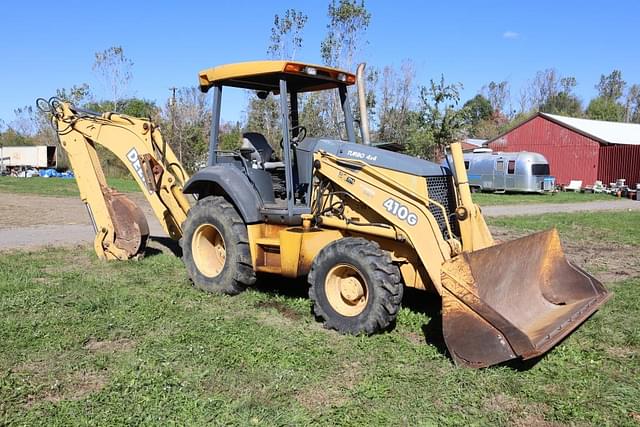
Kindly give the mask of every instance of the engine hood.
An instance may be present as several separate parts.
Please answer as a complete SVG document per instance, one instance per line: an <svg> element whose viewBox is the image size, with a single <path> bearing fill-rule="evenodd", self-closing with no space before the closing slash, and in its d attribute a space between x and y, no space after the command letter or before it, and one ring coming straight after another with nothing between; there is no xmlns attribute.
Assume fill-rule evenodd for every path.
<svg viewBox="0 0 640 427"><path fill-rule="evenodd" d="M347 142L338 140L311 138L307 138L298 145L297 150L313 153L321 150L339 157L347 159L361 160L371 165L418 176L439 176L451 174L448 168L429 161L424 160L404 154L386 150L366 145Z"/></svg>

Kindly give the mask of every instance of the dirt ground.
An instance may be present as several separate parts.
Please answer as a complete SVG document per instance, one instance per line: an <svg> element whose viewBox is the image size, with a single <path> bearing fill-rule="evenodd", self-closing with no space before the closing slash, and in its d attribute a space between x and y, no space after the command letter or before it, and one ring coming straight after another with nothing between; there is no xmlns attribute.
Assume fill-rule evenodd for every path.
<svg viewBox="0 0 640 427"><path fill-rule="evenodd" d="M29 227L43 225L92 225L86 208L80 199L76 197L56 197L22 194L0 193L0 230L21 227ZM142 208L148 218L156 221L150 206L142 194L127 194L136 204Z"/></svg>
<svg viewBox="0 0 640 427"><path fill-rule="evenodd" d="M96 236L86 208L83 202L77 197L55 197L4 193L0 193L0 251L12 249L30 249L51 246L70 246L91 243ZM163 241L168 237L154 215L150 206L142 194L127 194L144 212L150 228L151 235L155 241Z"/></svg>
<svg viewBox="0 0 640 427"><path fill-rule="evenodd" d="M575 264L587 270L603 283L618 281L627 278L640 276L640 264L637 260L637 250L630 245L620 244L612 244L608 242L600 242L593 240L576 242L563 239L562 244L566 257ZM509 241L530 234L526 232L518 232L494 226L490 227L493 236L496 241Z"/></svg>
<svg viewBox="0 0 640 427"><path fill-rule="evenodd" d="M0 193L0 230L39 226L70 225L91 225L87 210L79 198L75 197L54 197L35 195ZM602 210L617 210L640 209L640 202L628 200L615 200L610 201L601 201L582 203L487 206L481 207L485 216L492 216L540 214L551 212L566 212ZM157 230L162 230L153 213L150 206L142 194L127 194L135 203L143 209L151 227L157 226Z"/></svg>
<svg viewBox="0 0 640 427"><path fill-rule="evenodd" d="M54 197L0 193L0 251L17 248L28 249L49 246L65 246L91 243L95 235L86 208L79 198L71 197ZM631 246L620 244L614 245L593 241L580 243L563 241L563 245L568 258L576 264L582 266L595 273L596 277L604 282L614 281L633 276L640 276L640 266L637 262L634 250ZM483 213L488 216L537 214L548 212L570 212L589 207L593 210L614 209L640 209L640 202L632 201L617 201L610 203L605 202L509 206L488 206L483 208ZM156 243L164 241L166 236L145 198L142 194L128 194L130 198L143 209L149 223L151 233ZM505 241L520 237L527 233L520 233L492 226L492 232L497 240Z"/></svg>

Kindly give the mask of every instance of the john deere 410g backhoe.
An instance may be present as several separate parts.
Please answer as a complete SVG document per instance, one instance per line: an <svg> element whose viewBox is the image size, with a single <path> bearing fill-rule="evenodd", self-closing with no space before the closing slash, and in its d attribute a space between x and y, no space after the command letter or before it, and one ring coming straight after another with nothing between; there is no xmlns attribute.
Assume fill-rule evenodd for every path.
<svg viewBox="0 0 640 427"><path fill-rule="evenodd" d="M185 266L195 286L206 291L236 294L255 282L257 272L308 278L314 312L329 327L344 333L374 333L392 326L401 304L405 287L435 291L442 299L443 335L455 363L471 367L483 367L516 358L528 359L544 353L579 326L611 296L599 281L565 259L556 230L550 230L502 244L495 244L478 207L472 202L460 145L451 144L452 168L370 146L365 114L361 114L361 144L357 143L347 87L356 83L356 75L336 69L288 61L263 61L218 66L199 73L200 90L213 92L213 110L208 165L189 177L152 121L112 113L94 114L55 99L38 101L41 107L51 112L53 121L77 178L79 189L96 229L95 250L102 259L126 259L142 254L149 231L143 212L125 196L108 188L95 149L97 143L114 153L130 170L167 233L181 244ZM261 133L246 133L238 151L220 151L218 145L222 88L233 87L255 91L261 99L271 94L279 97L282 159L274 159L273 149ZM298 104L302 94L316 91L333 91L342 108L345 140L310 136L298 116ZM358 91L362 113L364 101L362 89ZM194 195L198 201L193 205L185 195Z"/></svg>

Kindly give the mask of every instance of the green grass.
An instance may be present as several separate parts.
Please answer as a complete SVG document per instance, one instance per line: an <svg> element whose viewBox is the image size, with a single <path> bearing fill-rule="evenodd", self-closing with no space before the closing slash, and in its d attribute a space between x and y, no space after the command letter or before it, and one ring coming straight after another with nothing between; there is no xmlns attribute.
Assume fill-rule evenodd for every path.
<svg viewBox="0 0 640 427"><path fill-rule="evenodd" d="M617 200L610 195L566 192L551 194L506 194L476 193L472 195L474 201L481 206L536 203L566 203L585 202L601 200ZM9 177L0 177L0 192L13 193L21 193L54 196L79 196L75 179L32 178L28 179ZM140 192L138 185L134 180L126 178L108 178L108 185L122 192Z"/></svg>
<svg viewBox="0 0 640 427"><path fill-rule="evenodd" d="M7 177L0 177L0 192L13 193L42 195L49 196L78 196L79 193L75 179L47 178L36 177L34 178L25 178ZM118 178L108 178L107 181L109 186L123 192L136 192L140 191L136 182L132 179Z"/></svg>
<svg viewBox="0 0 640 427"><path fill-rule="evenodd" d="M534 194L514 193L497 194L491 193L476 193L472 194L473 201L481 206L498 205L523 204L554 203L576 203L603 200L618 200L611 195L603 194L564 192L557 193Z"/></svg>
<svg viewBox="0 0 640 427"><path fill-rule="evenodd" d="M537 425L546 421L584 425L632 425L640 416L640 276L609 285L616 296L564 342L527 370L504 366L478 370L456 368L438 343L438 300L417 292L412 299L428 302L401 309L395 330L370 337L343 336L323 329L313 319L302 283L262 279L259 286L234 297L210 295L192 289L180 259L163 253L132 262L99 262L87 248L76 249L5 253L0 258L0 424L90 425L164 424L268 425ZM620 240L619 221L640 223L637 212L614 220L605 213L573 214L574 220L556 217L562 236L570 236L573 226L587 233L605 229L593 238L612 242ZM532 230L548 226L532 217L491 220L501 226ZM628 240L638 239L638 227Z"/></svg>
<svg viewBox="0 0 640 427"><path fill-rule="evenodd" d="M605 211L600 212L551 213L537 216L491 217L486 219L489 224L517 230L532 231L540 231L554 227L558 228L561 235L565 238L577 241L589 241L619 243L640 246L640 211Z"/></svg>

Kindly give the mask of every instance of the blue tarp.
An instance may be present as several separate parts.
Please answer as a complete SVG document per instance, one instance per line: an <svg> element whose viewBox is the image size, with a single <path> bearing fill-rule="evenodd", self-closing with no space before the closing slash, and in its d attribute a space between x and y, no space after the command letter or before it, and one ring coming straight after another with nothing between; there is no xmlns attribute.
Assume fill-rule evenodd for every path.
<svg viewBox="0 0 640 427"><path fill-rule="evenodd" d="M59 172L54 169L49 168L51 169L44 169L39 171L39 176L41 177L48 178L52 177L61 178L74 178L74 175L72 171L63 172Z"/></svg>

